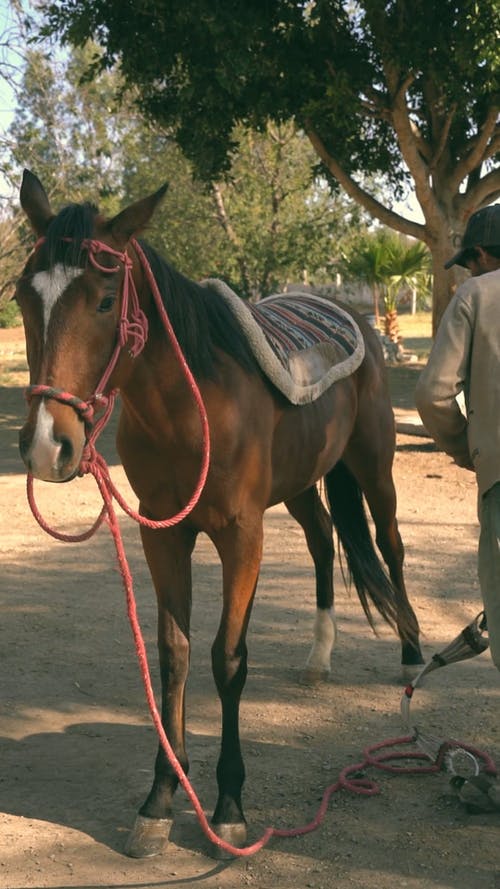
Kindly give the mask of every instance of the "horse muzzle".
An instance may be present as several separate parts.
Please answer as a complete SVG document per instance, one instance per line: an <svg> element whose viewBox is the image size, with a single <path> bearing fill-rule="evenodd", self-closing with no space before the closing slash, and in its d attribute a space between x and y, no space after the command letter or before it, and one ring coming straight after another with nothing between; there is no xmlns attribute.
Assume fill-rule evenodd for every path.
<svg viewBox="0 0 500 889"><path fill-rule="evenodd" d="M78 472L85 442L85 431L84 424L71 407L55 403L46 404L44 399L33 399L28 420L20 431L19 440L20 454L29 472L37 479L52 482L63 482L71 480Z"/></svg>

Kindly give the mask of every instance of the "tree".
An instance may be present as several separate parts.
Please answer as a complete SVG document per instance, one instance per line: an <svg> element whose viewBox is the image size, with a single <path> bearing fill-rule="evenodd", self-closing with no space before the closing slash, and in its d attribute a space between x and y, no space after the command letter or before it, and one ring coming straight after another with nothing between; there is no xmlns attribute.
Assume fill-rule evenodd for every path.
<svg viewBox="0 0 500 889"><path fill-rule="evenodd" d="M13 146L7 131L5 121L13 110L19 89L19 82L24 69L26 40L22 22L23 13L20 4L20 0L10 0L9 4L3 4L0 14L0 19L2 30L0 34L0 92L4 125L0 130L0 201L4 204L4 196L10 186L9 175L9 170L5 168L3 161L8 155Z"/></svg>
<svg viewBox="0 0 500 889"><path fill-rule="evenodd" d="M401 294L405 289L426 291L429 283L430 257L427 248L420 242L411 242L393 233L390 240L386 266L387 278L384 296L385 317L384 324L385 333L392 342L399 342L398 304Z"/></svg>
<svg viewBox="0 0 500 889"><path fill-rule="evenodd" d="M119 210L118 193L121 182L120 155L115 145L118 128L120 132L119 144L122 148L127 138L126 122L130 120L123 106L118 107L115 99L117 84L115 74L106 72L95 82L76 87L88 63L87 50L75 51L70 58L56 59L25 44L23 72L18 71L14 86L18 97L17 108L0 151L1 167L6 180L19 186L22 168L28 166L42 178L55 205L95 195L108 214ZM33 245L32 232L15 199L0 212L0 306L11 297L13 284L26 257Z"/></svg>
<svg viewBox="0 0 500 889"><path fill-rule="evenodd" d="M24 166L30 167L43 181L54 204L88 198L91 194L105 212L112 213L118 211L124 162L130 140L138 124L139 114L126 99L119 105L116 97L123 84L116 71L104 72L93 82L82 82L82 76L97 49L89 45L62 58L40 49L27 48L25 66L20 88L22 99L18 101L15 116L8 130L12 146L10 153L11 168L18 171Z"/></svg>
<svg viewBox="0 0 500 889"><path fill-rule="evenodd" d="M313 151L304 134L298 133L293 123L269 124L261 134L247 128L237 132L239 150L233 154L229 176L211 185L218 219L229 239L231 251L227 258L227 269L232 279L240 281L239 290L247 297L259 298L275 292L289 282L322 283L330 280L336 258L354 228L363 229L367 223L355 203L340 195L332 197L324 180L312 175Z"/></svg>
<svg viewBox="0 0 500 889"><path fill-rule="evenodd" d="M385 228L380 228L361 241L339 265L339 269L347 279L364 281L372 290L374 303L374 311L377 327L379 323L379 299L382 295L384 306L384 334L393 343L399 342L398 304L402 291L410 289L426 293L429 287L430 257L428 249L421 242L409 240Z"/></svg>
<svg viewBox="0 0 500 889"><path fill-rule="evenodd" d="M125 79L138 90L141 107L156 120L176 128L177 140L207 179L213 178L227 165L237 122L263 127L269 117L279 121L293 119L306 132L331 181L383 224L426 243L432 253L434 269L434 322L436 326L458 280L459 270L444 271L443 262L451 255L471 213L500 196L499 144L499 95L498 0L386 0L362 0L348 4L345 0L284 0L250 3L246 0L188 0L150 0L138 4L128 0L55 0L41 4L46 32L59 35L66 42L79 46L92 36L105 48L95 67L110 66L120 58ZM426 221L422 225L404 217L391 207L412 185ZM392 195L382 204L360 181L360 174L383 177Z"/></svg>
<svg viewBox="0 0 500 889"><path fill-rule="evenodd" d="M362 281L371 289L373 300L373 310L376 326L380 325L380 297L386 284L387 274L387 255L388 235L386 229L381 229L375 234L364 238L351 246L351 250L342 257L338 264L338 269L343 277L354 282Z"/></svg>
<svg viewBox="0 0 500 889"><path fill-rule="evenodd" d="M328 280L341 245L349 242L353 229L360 232L365 224L359 208L344 196L332 197L326 185L311 174L311 147L306 139L290 125L269 126L263 134L244 129L239 135L240 147L226 176L205 186L193 178L191 165L167 133L145 126L138 128L131 156L148 160L126 164L124 182L124 203L158 187L159 181L169 181L171 185L152 222L148 237L184 273L195 278L212 276L224 278L242 297L256 299L282 288L289 281L313 280L318 283Z"/></svg>
<svg viewBox="0 0 500 889"><path fill-rule="evenodd" d="M306 273L314 280L327 275L340 243L353 226L362 227L362 214L354 203L343 197L332 198L326 184L311 173L313 151L307 139L290 124L270 127L263 133L242 130L240 151L235 155L228 175L209 186L193 178L192 166L168 132L157 125L149 127L131 100L118 70L103 71L91 81L82 75L99 50L91 44L61 56L27 44L24 72L19 78L20 101L8 134L8 145L0 155L11 180L19 183L23 166L31 168L43 180L55 208L71 201L93 199L106 214L114 214L122 206L169 181L170 187L147 236L184 274L194 278L221 276L245 297L265 295ZM32 245L32 234L15 202L0 218L0 305L12 292L11 283Z"/></svg>

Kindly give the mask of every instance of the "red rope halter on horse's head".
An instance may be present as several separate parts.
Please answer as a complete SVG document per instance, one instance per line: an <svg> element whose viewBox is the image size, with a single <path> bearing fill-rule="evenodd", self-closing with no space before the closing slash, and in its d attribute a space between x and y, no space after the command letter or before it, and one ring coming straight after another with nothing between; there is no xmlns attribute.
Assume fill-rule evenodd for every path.
<svg viewBox="0 0 500 889"><path fill-rule="evenodd" d="M158 521L147 519L128 506L113 484L103 457L96 452L95 442L112 413L117 390L105 391L122 350L126 345L131 358L136 358L142 351L147 341L148 322L145 314L141 308L133 275L133 262L126 251L119 251L97 240L85 239L80 246L87 249L90 263L98 270L107 274L118 273L120 265L110 268L99 263L97 257L100 252L116 257L124 268L124 275L116 343L109 362L90 399L85 401L63 390L40 384L27 387L26 394L28 400L36 396L53 399L73 408L85 424L86 442L80 466L80 475L90 473L94 475L102 494L105 488L111 498L115 498L125 512L136 521L151 528L165 528L179 523L193 510L202 492L207 476L210 458L210 444L208 420L201 394L181 349L167 313L155 278L143 250L135 239L131 241L145 274L170 343L189 385L199 412L202 428L202 461L198 481L193 493L185 507L174 516ZM83 540L90 536L101 523L104 517L103 512L90 531L75 538L55 532L45 523L36 506L33 494L33 477L28 473L28 497L32 511L40 525L49 533L61 540ZM104 411L96 421L95 416L96 405L103 407ZM35 245L35 250L43 240Z"/></svg>
<svg viewBox="0 0 500 889"><path fill-rule="evenodd" d="M117 250L97 240L86 239L81 242L81 246L88 251L89 263L99 271L106 274L116 274L120 269L120 265L109 267L99 263L97 257L99 253L106 253L117 258L124 268L124 276L120 312L115 346L109 362L90 399L86 402L72 394L60 389L38 384L27 387L26 394L28 401L35 396L50 398L72 407L85 424L87 444L93 444L107 422L112 412L116 389L105 395L106 387L115 368L122 349L127 345L129 355L134 359L142 352L148 337L148 322L145 314L140 306L132 270L134 265L128 254ZM95 419L96 406L105 410L97 423ZM40 239L35 246L35 251L44 240Z"/></svg>

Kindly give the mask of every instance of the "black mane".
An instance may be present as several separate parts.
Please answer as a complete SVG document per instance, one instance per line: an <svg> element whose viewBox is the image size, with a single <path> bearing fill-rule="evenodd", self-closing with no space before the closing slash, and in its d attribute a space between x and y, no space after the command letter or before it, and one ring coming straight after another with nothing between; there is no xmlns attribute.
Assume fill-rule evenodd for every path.
<svg viewBox="0 0 500 889"><path fill-rule="evenodd" d="M66 207L55 217L51 221L48 228L43 246L48 264L49 270L59 262L66 266L72 266L85 267L87 259L87 252L81 248L82 241L91 238L94 230L94 221L98 211L94 205L88 202L80 205L73 204Z"/></svg>
<svg viewBox="0 0 500 889"><path fill-rule="evenodd" d="M229 355L250 373L255 372L257 365L246 339L231 309L219 294L190 280L175 270L148 244L141 240L141 246L149 262L159 287L163 302L182 350L193 375L204 378L215 378L217 365L216 349L220 349ZM42 248L49 269L58 263L68 266L86 267L87 251L81 247L83 240L92 238L97 208L91 203L67 205L50 223Z"/></svg>
<svg viewBox="0 0 500 889"><path fill-rule="evenodd" d="M192 372L198 377L215 378L217 362L216 351L218 348L229 355L250 373L255 372L257 367L256 361L239 324L229 306L216 291L191 281L172 267L148 244L141 240L140 244L150 265L159 288L163 303L167 312L180 345Z"/></svg>

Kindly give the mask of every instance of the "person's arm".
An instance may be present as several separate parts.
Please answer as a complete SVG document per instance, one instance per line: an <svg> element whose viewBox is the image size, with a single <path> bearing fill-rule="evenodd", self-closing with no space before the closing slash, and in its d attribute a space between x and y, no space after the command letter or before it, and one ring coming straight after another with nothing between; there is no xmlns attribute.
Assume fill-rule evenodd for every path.
<svg viewBox="0 0 500 889"><path fill-rule="evenodd" d="M445 311L427 364L418 381L415 393L415 400L418 411L427 430L441 448L454 459L459 466L470 469L474 468L470 457L467 438L467 422L456 400L456 396L464 390L467 367L469 362L473 328L472 309L471 303L458 292Z"/></svg>

